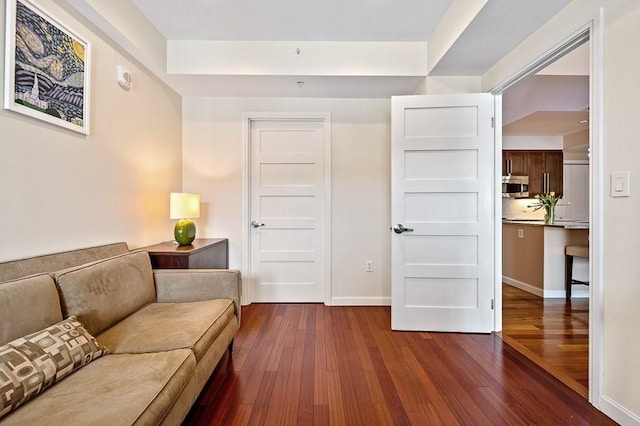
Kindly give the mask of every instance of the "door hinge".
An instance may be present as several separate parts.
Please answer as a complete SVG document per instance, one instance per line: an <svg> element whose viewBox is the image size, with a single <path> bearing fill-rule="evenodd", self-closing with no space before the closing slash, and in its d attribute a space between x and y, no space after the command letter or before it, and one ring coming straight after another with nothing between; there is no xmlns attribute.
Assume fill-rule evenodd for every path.
<svg viewBox="0 0 640 426"><path fill-rule="evenodd" d="M491 117L491 127L494 128L495 126L495 117Z"/></svg>
<svg viewBox="0 0 640 426"><path fill-rule="evenodd" d="M494 310L494 299L491 299L491 310Z"/></svg>

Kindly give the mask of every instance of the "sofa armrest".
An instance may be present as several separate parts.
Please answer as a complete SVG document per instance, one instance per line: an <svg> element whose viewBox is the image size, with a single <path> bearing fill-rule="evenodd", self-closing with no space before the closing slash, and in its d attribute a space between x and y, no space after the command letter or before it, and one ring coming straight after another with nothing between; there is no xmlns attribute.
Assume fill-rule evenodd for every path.
<svg viewBox="0 0 640 426"><path fill-rule="evenodd" d="M238 319L240 323L241 309L241 279L239 270L201 269L155 269L153 272L158 302L185 302L206 300L220 298L233 299Z"/></svg>

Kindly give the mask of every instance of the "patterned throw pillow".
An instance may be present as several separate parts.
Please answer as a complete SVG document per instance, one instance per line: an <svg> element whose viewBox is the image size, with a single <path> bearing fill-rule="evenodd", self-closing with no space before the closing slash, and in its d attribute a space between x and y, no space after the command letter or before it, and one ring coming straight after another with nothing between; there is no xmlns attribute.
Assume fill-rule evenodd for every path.
<svg viewBox="0 0 640 426"><path fill-rule="evenodd" d="M108 353L107 349L99 344L96 339L87 332L74 315L63 321L38 332L19 338L0 347L0 418L12 411L56 382L97 358Z"/></svg>

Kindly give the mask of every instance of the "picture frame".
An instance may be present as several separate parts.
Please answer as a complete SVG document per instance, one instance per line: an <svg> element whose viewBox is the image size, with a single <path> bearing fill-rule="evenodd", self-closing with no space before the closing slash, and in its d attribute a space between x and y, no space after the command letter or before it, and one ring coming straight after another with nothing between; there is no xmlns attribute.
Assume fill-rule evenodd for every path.
<svg viewBox="0 0 640 426"><path fill-rule="evenodd" d="M74 131L88 135L90 119L89 113L90 97L90 60L91 46L88 40L57 19L30 0L7 0L6 27L4 108L22 114Z"/></svg>

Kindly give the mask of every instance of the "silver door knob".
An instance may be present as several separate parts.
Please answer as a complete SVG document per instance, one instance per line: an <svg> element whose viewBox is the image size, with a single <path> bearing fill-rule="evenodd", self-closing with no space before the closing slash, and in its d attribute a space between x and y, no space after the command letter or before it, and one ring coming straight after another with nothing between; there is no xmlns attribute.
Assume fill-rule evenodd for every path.
<svg viewBox="0 0 640 426"><path fill-rule="evenodd" d="M396 234L400 234L404 232L413 232L413 228L407 228L402 225L403 224L399 224L394 227L393 226L393 230Z"/></svg>
<svg viewBox="0 0 640 426"><path fill-rule="evenodd" d="M251 226L254 228L259 228L265 226L265 224L260 222L256 220L254 220L251 222Z"/></svg>

